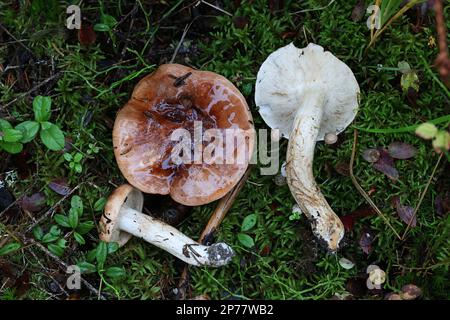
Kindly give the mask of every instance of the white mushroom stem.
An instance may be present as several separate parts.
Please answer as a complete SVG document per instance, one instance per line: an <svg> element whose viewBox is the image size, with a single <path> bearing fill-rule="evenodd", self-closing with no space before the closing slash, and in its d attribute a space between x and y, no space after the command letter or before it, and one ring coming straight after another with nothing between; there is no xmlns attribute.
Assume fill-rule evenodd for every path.
<svg viewBox="0 0 450 320"><path fill-rule="evenodd" d="M229 262L234 255L233 249L224 243L217 243L210 246L205 246L200 244L186 236L175 228L159 220L123 205L120 210L119 225L120 229L137 237L142 238L146 241L168 252L187 263L196 266L213 266L217 267L225 265Z"/></svg>
<svg viewBox="0 0 450 320"><path fill-rule="evenodd" d="M293 129L290 135L287 156L287 163L286 167L287 179L291 192L299 206L311 222L314 234L325 242L330 251L336 251L340 241L344 234L344 228L342 223L338 217L331 208L324 197L315 181L313 173L313 167L314 151L318 134L320 129L323 112L324 94L319 90L315 92L308 92L304 97L303 107L298 109L294 122Z"/></svg>

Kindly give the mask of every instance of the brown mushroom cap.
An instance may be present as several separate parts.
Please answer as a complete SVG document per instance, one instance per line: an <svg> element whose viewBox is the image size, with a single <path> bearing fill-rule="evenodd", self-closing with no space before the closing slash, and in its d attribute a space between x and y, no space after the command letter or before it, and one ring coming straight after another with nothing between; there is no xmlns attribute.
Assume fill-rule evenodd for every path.
<svg viewBox="0 0 450 320"><path fill-rule="evenodd" d="M140 191L127 184L117 187L109 197L100 221L100 240L107 242L117 242L121 247L132 238L132 235L119 229L120 208L124 205L135 210L142 212L144 200L143 195Z"/></svg>
<svg viewBox="0 0 450 320"><path fill-rule="evenodd" d="M113 130L113 143L116 160L121 171L130 184L144 192L154 194L170 194L173 199L180 203L193 206L208 203L223 197L239 180L245 171L253 151L254 135L253 120L245 99L236 87L224 77L208 71L200 71L177 64L166 64L160 66L156 71L142 79L136 86L129 101L118 113ZM237 163L195 163L175 165L171 158L172 149L177 142L171 140L171 135L175 129L184 128L190 132L193 141L194 121L202 121L203 133L208 129L219 129L225 139L225 129L233 128L245 130L245 144L234 143L234 159L244 152L245 160ZM204 151L207 143L203 142Z"/></svg>

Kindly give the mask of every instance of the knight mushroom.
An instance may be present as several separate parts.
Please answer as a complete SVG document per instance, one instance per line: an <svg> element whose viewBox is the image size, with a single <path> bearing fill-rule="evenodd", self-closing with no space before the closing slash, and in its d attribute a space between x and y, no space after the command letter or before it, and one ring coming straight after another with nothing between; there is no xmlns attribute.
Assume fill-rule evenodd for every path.
<svg viewBox="0 0 450 320"><path fill-rule="evenodd" d="M344 226L327 202L314 179L313 170L313 160L316 141L322 141L328 133L339 134L352 122L357 112L359 101L359 86L351 69L344 63L320 46L312 43L302 49L295 47L292 43L277 50L268 56L262 65L257 75L255 91L255 101L260 114L268 126L274 129L279 129L283 137L289 139L286 161L286 169L288 185L297 203L311 222L314 234L325 243L328 249L333 252L337 250L340 242L344 235Z"/></svg>

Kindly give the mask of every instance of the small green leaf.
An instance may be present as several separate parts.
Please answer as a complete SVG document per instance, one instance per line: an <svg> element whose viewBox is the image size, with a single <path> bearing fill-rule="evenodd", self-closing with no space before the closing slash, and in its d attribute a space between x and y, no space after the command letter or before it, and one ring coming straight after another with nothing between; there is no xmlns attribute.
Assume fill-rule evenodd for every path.
<svg viewBox="0 0 450 320"><path fill-rule="evenodd" d="M20 249L21 247L22 246L18 243L10 243L6 245L5 245L1 248L0 249L0 256L2 256L11 253Z"/></svg>
<svg viewBox="0 0 450 320"><path fill-rule="evenodd" d="M417 127L415 131L416 135L417 135L422 138L427 140L431 139L435 137L438 131L437 127L433 124L428 122L425 122Z"/></svg>
<svg viewBox="0 0 450 320"><path fill-rule="evenodd" d="M74 230L77 227L79 218L78 214L78 210L71 208L71 210L69 211L68 220L70 225Z"/></svg>
<svg viewBox="0 0 450 320"><path fill-rule="evenodd" d="M239 233L237 236L240 243L246 247L249 248L251 248L255 246L253 238L248 235L243 233Z"/></svg>
<svg viewBox="0 0 450 320"><path fill-rule="evenodd" d="M74 236L75 240L81 245L84 245L85 244L85 240L82 235L76 232L74 232Z"/></svg>
<svg viewBox="0 0 450 320"><path fill-rule="evenodd" d="M94 224L93 221L88 221L80 223L79 222L78 228L77 226L76 231L82 235L86 234L87 233L92 229L94 228Z"/></svg>
<svg viewBox="0 0 450 320"><path fill-rule="evenodd" d="M6 129L10 129L13 128L11 124L6 120L2 119L0 119L0 131L2 131Z"/></svg>
<svg viewBox="0 0 450 320"><path fill-rule="evenodd" d="M61 235L61 231L59 227L55 225L51 226L51 227L49 231L50 234L58 236Z"/></svg>
<svg viewBox="0 0 450 320"><path fill-rule="evenodd" d="M408 92L409 88L411 88L415 90L417 93L419 90L419 79L417 75L414 71L409 72L405 73L401 76L401 85L404 92Z"/></svg>
<svg viewBox="0 0 450 320"><path fill-rule="evenodd" d="M119 249L119 244L116 242L109 242L107 245L108 254L111 254L115 252Z"/></svg>
<svg viewBox="0 0 450 320"><path fill-rule="evenodd" d="M437 152L441 152L443 150L449 150L450 148L450 133L444 130L440 130L442 131L438 131L435 138L432 143L432 144L434 148Z"/></svg>
<svg viewBox="0 0 450 320"><path fill-rule="evenodd" d="M99 199L95 202L94 207L94 211L102 211L104 208L106 204L107 200L105 197L103 197Z"/></svg>
<svg viewBox="0 0 450 320"><path fill-rule="evenodd" d="M41 125L42 129L45 130L49 129L52 125L52 123L47 121L48 122L42 122Z"/></svg>
<svg viewBox="0 0 450 320"><path fill-rule="evenodd" d="M82 171L82 166L78 163L77 162L74 166L74 169L76 173L81 173Z"/></svg>
<svg viewBox="0 0 450 320"><path fill-rule="evenodd" d="M81 153L76 153L73 159L74 159L75 162L80 162L82 160L83 156Z"/></svg>
<svg viewBox="0 0 450 320"><path fill-rule="evenodd" d="M105 14L104 13L101 17L101 21L102 23L107 25L108 26L112 29L117 23L117 21L113 16Z"/></svg>
<svg viewBox="0 0 450 320"><path fill-rule="evenodd" d="M97 248L95 248L91 250L87 253L86 257L87 261L92 262L96 259Z"/></svg>
<svg viewBox="0 0 450 320"><path fill-rule="evenodd" d="M47 246L50 252L51 252L57 256L59 257L63 255L65 249L55 244L51 244L53 243L49 244Z"/></svg>
<svg viewBox="0 0 450 320"><path fill-rule="evenodd" d="M75 167L75 162L70 162L69 164L69 168L72 169Z"/></svg>
<svg viewBox="0 0 450 320"><path fill-rule="evenodd" d="M15 154L20 153L23 149L23 144L18 142L8 142L0 141L0 149L4 149L7 152L11 154Z"/></svg>
<svg viewBox="0 0 450 320"><path fill-rule="evenodd" d="M16 130L17 129L21 131L23 136L21 140L22 143L27 143L33 140L38 132L40 127L38 122L32 121L26 121L16 126Z"/></svg>
<svg viewBox="0 0 450 320"><path fill-rule="evenodd" d="M97 271L97 270L96 266L90 263L86 262L81 262L76 265L80 268L80 272L83 273L92 273Z"/></svg>
<svg viewBox="0 0 450 320"><path fill-rule="evenodd" d="M94 25L94 30L98 32L107 32L111 30L111 28L106 24L100 23L98 23Z"/></svg>
<svg viewBox="0 0 450 320"><path fill-rule="evenodd" d="M96 254L96 259L98 264L100 268L103 268L103 266L106 260L107 254L107 245L104 241L100 241L97 247Z"/></svg>
<svg viewBox="0 0 450 320"><path fill-rule="evenodd" d="M47 147L49 149L53 151L57 151L63 149L65 145L65 141L63 132L59 129L59 127L53 124L51 124L51 126L47 129L45 129L41 130L40 135L42 141Z"/></svg>
<svg viewBox="0 0 450 320"><path fill-rule="evenodd" d="M6 129L4 130L3 131L3 141L6 142L17 142L21 140L23 136L22 131L15 129Z"/></svg>
<svg viewBox="0 0 450 320"><path fill-rule="evenodd" d="M69 153L64 153L64 154L63 156L65 160L69 162L72 161L73 158L71 154Z"/></svg>
<svg viewBox="0 0 450 320"><path fill-rule="evenodd" d="M59 235L53 235L50 233L48 233L43 236L42 241L44 243L50 243L56 241L59 237Z"/></svg>
<svg viewBox="0 0 450 320"><path fill-rule="evenodd" d="M411 70L411 68L408 62L404 61L400 61L398 64L398 69L399 67L400 72L404 74L410 72Z"/></svg>
<svg viewBox="0 0 450 320"><path fill-rule="evenodd" d="M254 227L257 221L257 215L255 214L251 214L247 216L244 219L241 227L241 231L247 231Z"/></svg>
<svg viewBox="0 0 450 320"><path fill-rule="evenodd" d="M66 246L66 242L68 242L64 239L59 239L55 244L60 247L63 248L67 247Z"/></svg>
<svg viewBox="0 0 450 320"><path fill-rule="evenodd" d="M112 278L116 278L123 277L125 274L125 272L123 268L119 267L110 267L106 269L105 273L108 277Z"/></svg>
<svg viewBox="0 0 450 320"><path fill-rule="evenodd" d="M43 235L43 231L41 227L40 226L36 226L32 231L34 236L36 240L41 240L44 234Z"/></svg>
<svg viewBox="0 0 450 320"><path fill-rule="evenodd" d="M38 122L44 122L49 120L50 119L51 111L51 98L49 97L38 96L34 98L33 103L33 109L35 116L35 120Z"/></svg>
<svg viewBox="0 0 450 320"><path fill-rule="evenodd" d="M59 214L55 214L54 217L55 222L60 225L67 228L71 228L70 227L69 221L67 216Z"/></svg>
<svg viewBox="0 0 450 320"><path fill-rule="evenodd" d="M83 203L82 199L78 195L74 195L71 199L71 207L75 209L80 215L80 217L83 211Z"/></svg>

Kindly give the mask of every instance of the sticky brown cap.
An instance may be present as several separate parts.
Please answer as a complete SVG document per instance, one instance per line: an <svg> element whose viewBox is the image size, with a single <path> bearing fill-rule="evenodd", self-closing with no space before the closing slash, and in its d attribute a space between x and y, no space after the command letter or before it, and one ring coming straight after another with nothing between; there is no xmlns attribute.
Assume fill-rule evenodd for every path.
<svg viewBox="0 0 450 320"><path fill-rule="evenodd" d="M157 194L170 194L173 199L181 204L194 206L209 203L222 197L233 188L245 172L252 154L255 136L252 117L244 97L232 83L220 75L206 71L200 71L177 64L167 64L159 67L156 71L142 79L136 86L130 100L118 113L113 130L113 143L116 160L121 171L130 184L146 193ZM226 129L238 129L242 139L235 139L231 145L221 144L232 151L228 153L230 161L203 161L177 164L173 162L172 151L180 143L171 137L176 129L184 129L190 134L190 138L194 141L194 127L197 120L201 122L203 140L207 129L216 129L225 139ZM207 151L208 146L217 140L203 141L203 156ZM226 153L221 153L216 159L226 158ZM195 153L191 144L189 152Z"/></svg>

